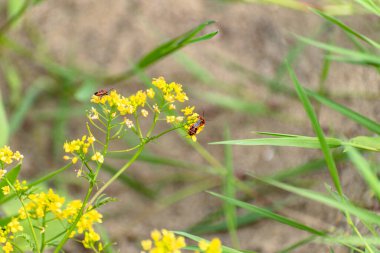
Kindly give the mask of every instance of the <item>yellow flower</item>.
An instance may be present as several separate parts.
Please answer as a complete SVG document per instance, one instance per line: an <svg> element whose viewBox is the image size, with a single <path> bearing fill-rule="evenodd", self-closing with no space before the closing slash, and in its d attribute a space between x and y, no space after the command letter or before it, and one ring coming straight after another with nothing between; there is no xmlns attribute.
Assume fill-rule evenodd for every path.
<svg viewBox="0 0 380 253"><path fill-rule="evenodd" d="M184 119L184 117L182 116L177 116L175 119L175 121L179 123L183 121Z"/></svg>
<svg viewBox="0 0 380 253"><path fill-rule="evenodd" d="M152 231L151 234L151 238L153 239L153 243L151 240L143 240L141 243L143 250L146 250L152 253L181 253L180 249L181 249L187 246L186 245L184 237L178 236L180 237L176 237L174 233L165 229L162 229L161 232L157 230Z"/></svg>
<svg viewBox="0 0 380 253"><path fill-rule="evenodd" d="M23 155L20 154L19 151L16 151L15 153L11 150L9 146L5 146L2 148L0 148L0 163L3 164L10 164L14 161L12 160L16 160L18 161L23 158Z"/></svg>
<svg viewBox="0 0 380 253"><path fill-rule="evenodd" d="M13 247L11 243L9 242L8 241L5 245L5 246L2 247L2 250L5 252L3 253L8 253L13 252Z"/></svg>
<svg viewBox="0 0 380 253"><path fill-rule="evenodd" d="M156 113L160 113L160 110L157 104L155 104L154 106L153 104L153 109Z"/></svg>
<svg viewBox="0 0 380 253"><path fill-rule="evenodd" d="M170 104L169 106L169 110L175 110L176 108L177 107L173 104Z"/></svg>
<svg viewBox="0 0 380 253"><path fill-rule="evenodd" d="M15 182L14 186L17 191L26 191L28 188L26 180L24 180L21 182L17 179Z"/></svg>
<svg viewBox="0 0 380 253"><path fill-rule="evenodd" d="M171 123L175 122L175 116L167 116L166 119L167 123Z"/></svg>
<svg viewBox="0 0 380 253"><path fill-rule="evenodd" d="M102 154L100 152L96 152L91 158L91 160L98 161L96 162L102 163L104 162L104 158Z"/></svg>
<svg viewBox="0 0 380 253"><path fill-rule="evenodd" d="M23 231L23 227L20 224L17 218L12 218L11 223L10 221L7 225L7 228L13 233L15 233L19 231Z"/></svg>
<svg viewBox="0 0 380 253"><path fill-rule="evenodd" d="M154 90L151 88L146 91L147 92L147 96L152 99L154 98L155 94Z"/></svg>
<svg viewBox="0 0 380 253"><path fill-rule="evenodd" d="M9 194L11 189L10 190L10 186L5 186L1 188L3 189L2 190L4 195L8 195Z"/></svg>
<svg viewBox="0 0 380 253"><path fill-rule="evenodd" d="M216 238L214 238L210 241L212 242L208 242L204 240L201 240L198 245L200 249L201 249L203 253L222 253L222 245L220 239Z"/></svg>
<svg viewBox="0 0 380 253"><path fill-rule="evenodd" d="M144 250L148 251L149 250L152 248L152 241L150 240L143 240L142 242L141 240L141 245L143 249Z"/></svg>
<svg viewBox="0 0 380 253"><path fill-rule="evenodd" d="M141 113L143 117L147 117L149 113L148 112L147 110L143 109L142 108Z"/></svg>
<svg viewBox="0 0 380 253"><path fill-rule="evenodd" d="M187 106L187 107L181 110L184 114L186 116L191 115L193 112L195 107L194 106L192 107Z"/></svg>
<svg viewBox="0 0 380 253"><path fill-rule="evenodd" d="M100 240L100 236L92 229L88 231L90 232L85 232L84 236L84 240L82 242L85 248L90 248L95 245L94 244L94 243Z"/></svg>
<svg viewBox="0 0 380 253"><path fill-rule="evenodd" d="M7 170L0 169L0 181L2 179L7 172Z"/></svg>

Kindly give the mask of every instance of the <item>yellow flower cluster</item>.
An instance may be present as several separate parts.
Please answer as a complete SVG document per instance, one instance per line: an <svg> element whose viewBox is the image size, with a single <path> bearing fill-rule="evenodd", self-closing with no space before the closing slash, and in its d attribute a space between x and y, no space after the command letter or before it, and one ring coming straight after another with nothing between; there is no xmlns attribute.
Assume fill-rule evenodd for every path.
<svg viewBox="0 0 380 253"><path fill-rule="evenodd" d="M89 148L91 144L93 144L95 140L94 136L89 136L88 138L85 134L82 138L83 139L78 139L68 142L66 141L63 146L66 153L69 153L73 155L73 157L68 156L64 156L64 159L67 160L72 159L72 163L75 164L78 160L78 159L77 155L81 156L88 153L88 148Z"/></svg>
<svg viewBox="0 0 380 253"><path fill-rule="evenodd" d="M155 230L151 232L151 237L153 241L149 239L141 241L141 245L143 249L142 253L148 252L149 253L181 253L182 248L186 247L186 243L184 237L180 236L176 237L174 233L165 229L160 230L162 231ZM197 250L193 253L222 253L222 245L220 239L214 237L210 242L202 240L198 243L198 247L200 251Z"/></svg>
<svg viewBox="0 0 380 253"><path fill-rule="evenodd" d="M222 246L221 242L218 238L214 238L210 241L212 242L208 242L204 240L201 240L198 245L202 253L222 253ZM195 253L199 253L199 251L195 251Z"/></svg>
<svg viewBox="0 0 380 253"><path fill-rule="evenodd" d="M160 78L154 78L152 82L152 84L162 91L165 102L166 101L170 103L174 103L176 101L183 102L188 99L188 98L186 94L182 89L182 85L174 82L172 82L168 84L163 77L158 77Z"/></svg>
<svg viewBox="0 0 380 253"><path fill-rule="evenodd" d="M0 149L0 162L2 169L4 166L4 164L11 164L14 160L18 161L22 159L23 159L23 155L18 151L14 152L11 150L9 146L5 146L1 148Z"/></svg>
<svg viewBox="0 0 380 253"><path fill-rule="evenodd" d="M93 95L90 102L97 104L108 105L111 107L115 107L118 112L122 115L131 114L135 113L139 107L144 107L147 99L147 97L154 98L154 91L150 89L146 91L141 90L132 95L128 97L125 97L119 94L116 90L112 90L108 95L103 96L99 96Z"/></svg>
<svg viewBox="0 0 380 253"><path fill-rule="evenodd" d="M57 194L51 189L49 189L48 193L43 192L27 195L30 202L25 205L25 210L23 207L19 209L19 219L26 219L28 216L33 219L45 217L50 213L60 220L66 220L69 224L74 222L82 206L82 202L79 200L74 200L68 203L64 209L64 205L65 199ZM76 226L76 230L69 236L74 237L76 233L80 234L84 234L83 244L86 248L90 248L94 246L94 244L100 240L100 236L95 231L93 227L95 223L102 223L102 215L96 210L91 208L83 214ZM98 243L98 248L102 248L101 243Z"/></svg>
<svg viewBox="0 0 380 253"><path fill-rule="evenodd" d="M24 228L20 225L18 218L12 218L12 220L6 225L2 227L0 227L0 245L4 253L14 252L13 251L13 247L11 243L11 242L14 238L14 236L17 232L21 232Z"/></svg>
<svg viewBox="0 0 380 253"><path fill-rule="evenodd" d="M180 249L185 247L186 245L184 237L178 236L180 237L176 237L173 232L169 231L165 229L162 229L161 232L157 230L152 231L151 236L152 240L143 240L141 243L142 247L144 251L142 252L157 253L181 253Z"/></svg>

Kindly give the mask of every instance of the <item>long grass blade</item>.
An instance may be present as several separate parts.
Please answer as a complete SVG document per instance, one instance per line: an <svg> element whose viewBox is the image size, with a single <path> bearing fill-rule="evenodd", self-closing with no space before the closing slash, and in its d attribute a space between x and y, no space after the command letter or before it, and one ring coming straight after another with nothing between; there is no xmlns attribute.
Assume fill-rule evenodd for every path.
<svg viewBox="0 0 380 253"><path fill-rule="evenodd" d="M316 115L310 102L303 88L299 82L293 70L289 67L289 73L294 84L295 88L300 100L302 103L308 116L313 127L314 131L318 137L322 151L326 160L327 166L329 170L331 177L338 192L342 195L342 189L337 168L336 167L334 160L331 154L327 138L326 138L320 125Z"/></svg>

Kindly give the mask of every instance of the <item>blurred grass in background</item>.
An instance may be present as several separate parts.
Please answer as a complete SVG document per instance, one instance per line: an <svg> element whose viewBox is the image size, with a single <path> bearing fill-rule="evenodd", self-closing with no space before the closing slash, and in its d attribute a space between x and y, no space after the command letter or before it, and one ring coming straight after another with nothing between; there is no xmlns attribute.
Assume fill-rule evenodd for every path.
<svg viewBox="0 0 380 253"><path fill-rule="evenodd" d="M240 91L245 89L243 82L232 84L211 72L203 63L182 49L197 43L212 43L218 27L210 20L187 29L174 38L168 39L132 62L119 73L92 72L75 64L63 63L54 58L44 41L42 32L36 27L23 26L23 18L38 5L43 5L47 1L8 1L1 5L1 12L7 14L0 27L1 71L2 75L0 109L0 145L8 143L14 139L38 145L37 137L28 135L29 128L38 128L40 124L47 124L51 129L52 136L43 136L51 141L51 150L35 159L52 159L51 164L59 164L62 154L62 144L71 134L71 121L81 122L88 106L89 98L98 88L107 87L122 88L132 80L142 86L150 86L149 68L166 57L171 56L177 64L178 69L188 74L187 78L201 84L202 89L185 83L186 90L208 108L217 112L238 114L245 118L276 117L280 118L287 117L277 107L266 100L248 96L242 97ZM221 191L225 203L206 214L196 223L188 227L188 232L196 235L228 231L231 246L238 248L245 243L239 239L237 229L267 218L310 232L312 236L303 238L292 245L286 245L277 252L290 252L326 234L326 231L311 228L304 223L275 215L294 203L292 198L270 201L263 207L247 206L247 202L259 199L258 195L263 191L269 194L275 190L264 186L256 180L239 174L235 167L233 147L227 144L221 152L214 151L214 146L205 146L202 141L194 143L185 138L185 133L178 131L178 143L171 143L171 148L175 149L175 145L184 145L198 154L203 159L195 161L185 153L176 157L158 155L151 151L144 152L139 160L151 167L173 167L176 173L147 182L128 174L121 176L119 182L143 197L159 204L161 209L168 208L182 200L208 190ZM371 39L345 24L344 17L338 18L333 15L347 16L361 14L379 16L379 2L370 0L344 1L299 1L273 1L219 1L221 5L247 4L262 3L281 6L319 16L324 22L306 37L297 37L287 53L273 75L259 73L238 62L219 55L221 60L214 63L230 73L263 87L274 96L282 96L296 102L297 94L288 78L287 64L296 69L307 47L311 45L320 49L321 68L316 68L315 72L319 73L318 88L300 90L305 95L351 119L372 133L379 134L380 130L378 123L336 102L329 95L328 78L332 61L359 65L379 70L380 62L377 53L379 46L375 39ZM315 115L312 122L318 138L302 137L275 135L271 140L259 139L230 144L296 146L318 148L322 146L333 181L338 193L342 195L337 166L347 162L347 155L339 149L331 154L330 148L350 145L357 148L379 151L379 147L373 140L353 139L347 142L338 129L334 129L338 139L325 139ZM317 194L282 184L284 181L308 187L314 186L303 176L324 170L327 164L321 155L291 168L282 168L265 176L262 181L297 194L316 198ZM378 198L377 182L366 163L355 149L349 148L348 156L355 163ZM231 134L243 130L231 128L228 121L215 123L207 121L214 116L205 110L207 124L217 128L225 140L231 139ZM74 185L80 188L80 182L69 176L56 179L55 185L63 191L71 191L65 181L74 181ZM335 201L321 197L316 200L337 208L344 197L337 195ZM343 30L345 45L340 47L341 37L331 35L333 26ZM353 209L347 204L345 211L365 219L366 211ZM105 166L106 172L114 174L118 166L111 163ZM174 185L178 188L168 195L165 190L168 185ZM125 160L131 157L114 155L115 160L120 159ZM161 41L165 34L153 34ZM318 116L320 105L316 103L315 108ZM304 105L310 110L311 106L304 100ZM42 100L45 108L38 108ZM345 244L354 244L355 238ZM251 150L244 155L249 159ZM335 243L343 239L336 237ZM39 171L34 175L47 173ZM183 82L177 77L177 82Z"/></svg>

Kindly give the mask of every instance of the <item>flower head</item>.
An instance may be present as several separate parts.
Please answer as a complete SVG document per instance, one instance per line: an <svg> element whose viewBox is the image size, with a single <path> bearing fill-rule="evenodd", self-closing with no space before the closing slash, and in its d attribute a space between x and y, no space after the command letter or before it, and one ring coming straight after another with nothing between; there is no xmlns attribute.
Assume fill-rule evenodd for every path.
<svg viewBox="0 0 380 253"><path fill-rule="evenodd" d="M204 240L201 240L198 245L202 253L222 253L222 245L220 239L216 238L214 238L210 241L212 242L208 242Z"/></svg>
<svg viewBox="0 0 380 253"><path fill-rule="evenodd" d="M174 233L165 229L160 230L162 231L155 230L151 232L151 236L152 240L144 240L140 243L144 251L143 252L152 252L173 253L181 253L180 249L181 249L187 246L186 245L184 237L180 236L176 237Z"/></svg>
<svg viewBox="0 0 380 253"><path fill-rule="evenodd" d="M0 164L11 164L14 160L18 161L22 159L23 157L24 156L20 154L19 151L13 152L10 148L9 146L5 146L1 148L0 149Z"/></svg>

